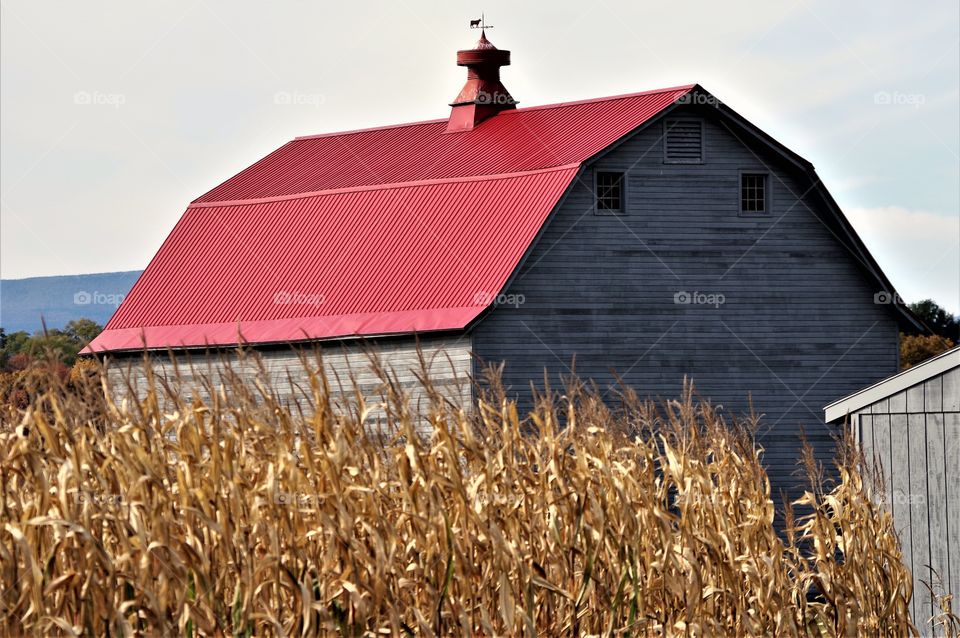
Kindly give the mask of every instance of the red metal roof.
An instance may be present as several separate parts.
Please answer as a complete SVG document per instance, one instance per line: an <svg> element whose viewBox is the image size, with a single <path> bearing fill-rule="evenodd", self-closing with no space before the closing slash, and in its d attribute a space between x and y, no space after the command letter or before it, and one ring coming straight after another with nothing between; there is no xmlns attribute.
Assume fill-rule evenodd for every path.
<svg viewBox="0 0 960 638"><path fill-rule="evenodd" d="M691 86L579 102L516 109L499 113L471 131L445 134L447 119L350 132L297 138L196 200L206 202L270 197L368 185L520 172L581 162L607 147L688 92Z"/></svg>
<svg viewBox="0 0 960 638"><path fill-rule="evenodd" d="M446 134L446 120L295 139L192 203L106 327L86 351L262 343L459 329L473 321L501 290L546 219L576 175L582 163L670 105L693 86L602 99L505 111L467 132Z"/></svg>

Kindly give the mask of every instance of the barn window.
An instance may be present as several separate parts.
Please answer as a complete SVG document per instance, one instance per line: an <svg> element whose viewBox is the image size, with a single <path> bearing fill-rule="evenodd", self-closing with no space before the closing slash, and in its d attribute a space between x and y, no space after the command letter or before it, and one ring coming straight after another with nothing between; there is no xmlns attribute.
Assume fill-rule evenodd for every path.
<svg viewBox="0 0 960 638"><path fill-rule="evenodd" d="M741 213L749 213L760 214L768 212L768 175L764 173L751 173L743 172L741 176L740 199L740 209Z"/></svg>
<svg viewBox="0 0 960 638"><path fill-rule="evenodd" d="M703 140L702 121L690 119L669 119L664 122L664 163L698 164L703 162Z"/></svg>
<svg viewBox="0 0 960 638"><path fill-rule="evenodd" d="M598 213L622 213L624 209L624 195L623 190L624 176L624 172L606 171L596 171L596 208Z"/></svg>

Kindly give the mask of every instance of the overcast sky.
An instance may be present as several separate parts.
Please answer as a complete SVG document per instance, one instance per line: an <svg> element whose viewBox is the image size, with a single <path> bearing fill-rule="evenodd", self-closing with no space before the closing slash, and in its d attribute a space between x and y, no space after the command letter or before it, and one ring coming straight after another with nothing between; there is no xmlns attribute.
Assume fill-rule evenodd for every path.
<svg viewBox="0 0 960 638"><path fill-rule="evenodd" d="M696 82L812 163L890 278L908 302L931 296L955 312L960 311L960 11L956 0L925 2L613 2L415 2L199 1L125 2L2 0L2 38L0 272L3 278L143 269L191 200L295 136L446 116L465 75L454 63L454 51L476 41L466 22L485 10L494 44L512 51L513 64L502 72L506 86L522 106L603 96Z"/></svg>

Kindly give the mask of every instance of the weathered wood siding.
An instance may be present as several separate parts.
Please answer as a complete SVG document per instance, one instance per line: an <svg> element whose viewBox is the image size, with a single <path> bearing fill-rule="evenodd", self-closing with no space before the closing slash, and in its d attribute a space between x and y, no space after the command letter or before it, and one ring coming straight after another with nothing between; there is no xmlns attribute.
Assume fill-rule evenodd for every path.
<svg viewBox="0 0 960 638"><path fill-rule="evenodd" d="M881 472L886 490L885 503L892 513L901 540L905 563L914 573L913 616L922 633L928 618L937 611L924 582L936 584L940 591L960 595L960 368L955 368L870 405L851 415L849 422L855 426L867 459Z"/></svg>
<svg viewBox="0 0 960 638"><path fill-rule="evenodd" d="M615 384L614 370L643 396L677 398L685 375L691 377L701 395L722 406L726 416L747 414L751 396L756 412L763 414L760 433L775 495L781 490L797 495L801 427L828 470L836 428L824 424L822 406L898 371L898 327L889 306L874 303L875 289L831 228L813 213L821 205L771 152L747 146L721 123L712 119L707 108L704 123L703 164L664 164L661 124L651 124L589 167L550 221L497 308L474 329L474 352L486 362L506 361L505 381L522 399L528 396L528 382L542 380L545 367L556 384L576 356L576 372L604 387ZM626 215L594 214L593 170L626 170ZM739 211L739 176L742 171L770 172L772 212L744 217ZM675 303L675 294L724 295L721 305Z"/></svg>
<svg viewBox="0 0 960 638"><path fill-rule="evenodd" d="M312 371L318 368L317 349L308 348L279 348L258 350L254 356L238 356L235 350L215 353L185 353L174 358L179 374L174 372L174 360L165 355L152 357L153 372L168 381L187 399L198 393L203 398L208 398L201 379L212 379L216 385L229 383L228 368L253 389L258 381L272 390L277 401L295 414L301 411L308 414L313 410L313 395L302 357ZM326 344L319 350L331 388L335 406L343 411L355 409L354 380L367 402L380 403L384 384L371 365L371 356L377 357L408 395L412 409L423 416L428 406L425 390L419 378L422 374L416 341L411 337L367 343L348 343ZM469 377L471 370L471 341L468 335L454 337L444 336L423 337L419 342L432 384L447 398L465 406L472 396ZM109 376L114 394L121 397L127 390L128 379L142 398L146 387L146 370L141 355L108 358ZM370 415L369 423L383 417L383 411L377 410Z"/></svg>

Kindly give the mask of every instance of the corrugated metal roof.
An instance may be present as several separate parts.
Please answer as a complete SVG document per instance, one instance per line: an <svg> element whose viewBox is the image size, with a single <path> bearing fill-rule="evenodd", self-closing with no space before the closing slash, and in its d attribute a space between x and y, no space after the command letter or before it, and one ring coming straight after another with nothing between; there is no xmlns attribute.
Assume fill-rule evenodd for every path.
<svg viewBox="0 0 960 638"><path fill-rule="evenodd" d="M91 343L89 351L260 343L461 329L475 319L499 293L548 216L578 172L580 164L673 103L692 87L679 88L597 100L523 109L498 114L469 132L445 134L446 120L296 139L192 203L100 336Z"/></svg>
<svg viewBox="0 0 960 638"><path fill-rule="evenodd" d="M471 131L445 134L447 119L337 134L297 138L196 200L202 202L270 197L358 186L529 171L580 162L602 150L687 93L692 86L675 88L589 101L517 109L499 113Z"/></svg>

